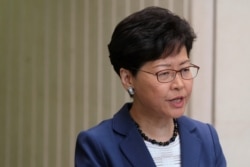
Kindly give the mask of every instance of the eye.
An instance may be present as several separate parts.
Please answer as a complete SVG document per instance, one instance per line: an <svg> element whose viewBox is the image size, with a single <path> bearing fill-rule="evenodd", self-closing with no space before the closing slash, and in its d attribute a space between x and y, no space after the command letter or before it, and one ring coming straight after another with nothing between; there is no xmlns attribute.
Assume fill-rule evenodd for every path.
<svg viewBox="0 0 250 167"><path fill-rule="evenodd" d="M159 78L160 77L169 77L171 75L171 71L167 70L166 71L162 71L157 74Z"/></svg>
<svg viewBox="0 0 250 167"><path fill-rule="evenodd" d="M186 67L186 68L181 69L181 73L189 73L190 71L190 67Z"/></svg>
<svg viewBox="0 0 250 167"><path fill-rule="evenodd" d="M180 70L183 79L189 79L193 78L193 76L197 75L195 73L197 72L193 71L196 69L192 67L187 67L182 69L181 68L181 72Z"/></svg>

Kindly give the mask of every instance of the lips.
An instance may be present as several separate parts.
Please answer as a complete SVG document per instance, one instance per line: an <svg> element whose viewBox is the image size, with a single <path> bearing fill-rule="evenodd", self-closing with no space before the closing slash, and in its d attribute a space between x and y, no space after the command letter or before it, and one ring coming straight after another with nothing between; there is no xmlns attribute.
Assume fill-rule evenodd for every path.
<svg viewBox="0 0 250 167"><path fill-rule="evenodd" d="M172 107L177 108L182 108L183 107L185 103L184 102L184 97L177 97L175 98L174 98L170 100L169 101Z"/></svg>

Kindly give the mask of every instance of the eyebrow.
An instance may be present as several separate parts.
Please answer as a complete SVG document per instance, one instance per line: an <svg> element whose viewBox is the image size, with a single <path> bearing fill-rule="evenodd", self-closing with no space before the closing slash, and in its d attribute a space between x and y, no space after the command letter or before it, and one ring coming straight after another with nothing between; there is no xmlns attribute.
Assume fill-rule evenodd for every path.
<svg viewBox="0 0 250 167"><path fill-rule="evenodd" d="M171 67L171 64L160 64L155 66L152 68L161 67L163 66L164 67ZM190 63L190 60L188 59L184 61L179 64L180 66L186 64L186 63Z"/></svg>
<svg viewBox="0 0 250 167"><path fill-rule="evenodd" d="M190 60L188 58L187 60L179 64L182 65L188 63L190 63Z"/></svg>

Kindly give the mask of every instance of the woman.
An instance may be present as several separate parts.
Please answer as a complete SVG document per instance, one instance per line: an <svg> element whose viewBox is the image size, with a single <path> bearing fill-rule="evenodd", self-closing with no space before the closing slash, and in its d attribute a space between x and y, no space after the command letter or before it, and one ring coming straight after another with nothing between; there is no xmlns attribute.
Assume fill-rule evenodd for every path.
<svg viewBox="0 0 250 167"><path fill-rule="evenodd" d="M133 99L133 103L127 103L116 113L112 119L106 120L100 124L86 131L80 133L77 139L75 157L75 167L89 166L94 167L151 167L157 166L186 167L222 167L226 166L226 162L218 137L217 133L211 125L202 123L187 117L183 115L192 91L193 80L198 73L199 67L191 63L189 56L195 36L193 30L187 22L176 15L165 9L157 7L148 7L129 16L119 23L115 29L110 43L108 46L110 54L110 60L116 73L119 75L123 86L128 92Z"/></svg>

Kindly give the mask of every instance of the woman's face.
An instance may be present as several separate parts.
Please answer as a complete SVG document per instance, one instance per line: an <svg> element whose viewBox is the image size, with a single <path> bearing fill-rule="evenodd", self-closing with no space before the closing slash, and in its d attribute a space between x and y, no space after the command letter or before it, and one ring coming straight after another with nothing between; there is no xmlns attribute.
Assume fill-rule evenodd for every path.
<svg viewBox="0 0 250 167"><path fill-rule="evenodd" d="M140 71L139 70L137 76L132 78L132 82L135 92L133 106L145 113L155 116L164 117L166 116L170 118L177 118L183 115L184 112L192 91L193 80L186 80L182 79L180 73L177 73L175 79L167 83L161 83L158 81L156 76L151 74ZM147 72L155 73L162 70L168 69L179 70L183 68L187 67L191 65L185 47L182 48L179 53L175 54L176 55L171 55L165 58L156 60L154 61L148 62L141 67L140 70L149 71Z"/></svg>

